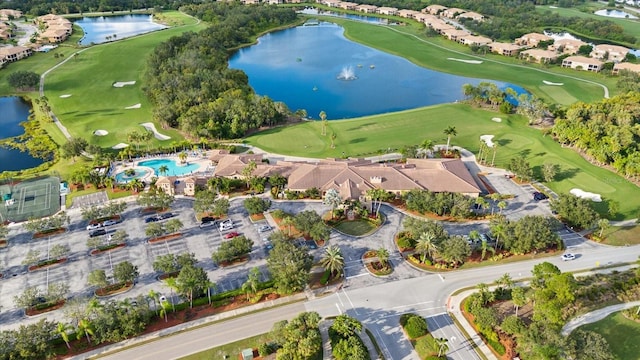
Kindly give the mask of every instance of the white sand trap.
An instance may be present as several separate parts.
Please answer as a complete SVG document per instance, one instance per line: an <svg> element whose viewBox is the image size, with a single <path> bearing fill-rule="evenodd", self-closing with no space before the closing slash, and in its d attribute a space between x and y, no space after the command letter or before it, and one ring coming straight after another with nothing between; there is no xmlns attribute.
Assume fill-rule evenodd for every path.
<svg viewBox="0 0 640 360"><path fill-rule="evenodd" d="M141 108L141 104L139 103L134 105L126 107L124 108L126 109L137 109Z"/></svg>
<svg viewBox="0 0 640 360"><path fill-rule="evenodd" d="M494 144L492 140L494 137L494 135L484 135L480 136L480 139L486 143L488 147L494 147Z"/></svg>
<svg viewBox="0 0 640 360"><path fill-rule="evenodd" d="M476 60L469 60L453 58L447 58L447 60L458 61L458 62L462 62L470 64L482 64L483 62L484 61Z"/></svg>
<svg viewBox="0 0 640 360"><path fill-rule="evenodd" d="M602 202L601 196L602 195L589 192L587 192L577 188L575 188L570 190L570 193L578 197L591 200L594 202Z"/></svg>
<svg viewBox="0 0 640 360"><path fill-rule="evenodd" d="M114 146L112 146L112 149L118 150L121 149L128 147L129 145L125 143L120 143Z"/></svg>
<svg viewBox="0 0 640 360"><path fill-rule="evenodd" d="M491 120L495 122L499 122L498 123L502 122L502 119L499 117L493 117Z"/></svg>
<svg viewBox="0 0 640 360"><path fill-rule="evenodd" d="M156 130L155 125L155 124L149 122L147 123L143 123L139 125L143 126L146 129L154 133L155 138L159 140L166 140L171 139L171 137L166 135L161 134Z"/></svg>
<svg viewBox="0 0 640 360"><path fill-rule="evenodd" d="M556 86L561 86L565 84L563 83L557 83L544 80L542 82L547 85Z"/></svg>
<svg viewBox="0 0 640 360"><path fill-rule="evenodd" d="M71 94L64 94L59 96L61 98L68 98L72 96Z"/></svg>
<svg viewBox="0 0 640 360"><path fill-rule="evenodd" d="M113 85L114 87L121 88L128 85L133 85L137 82L135 81L127 81L125 82L115 82Z"/></svg>
<svg viewBox="0 0 640 360"><path fill-rule="evenodd" d="M553 9L557 9L559 7L555 6L549 6L549 8Z"/></svg>
<svg viewBox="0 0 640 360"><path fill-rule="evenodd" d="M99 130L95 130L93 134L97 136L104 136L108 135L108 131L100 129Z"/></svg>

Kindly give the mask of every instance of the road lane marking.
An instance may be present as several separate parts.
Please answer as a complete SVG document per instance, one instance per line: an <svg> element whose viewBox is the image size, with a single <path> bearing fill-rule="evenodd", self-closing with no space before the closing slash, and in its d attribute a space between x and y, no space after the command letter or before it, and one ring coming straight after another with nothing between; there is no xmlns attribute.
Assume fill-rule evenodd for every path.
<svg viewBox="0 0 640 360"><path fill-rule="evenodd" d="M367 273L362 273L360 274L355 275L348 277L345 278L348 279L364 276L370 275Z"/></svg>
<svg viewBox="0 0 640 360"><path fill-rule="evenodd" d="M349 303L350 303L351 307L354 311L356 315L360 315L359 314L357 310L352 302L350 298L344 289L343 287L342 291Z"/></svg>
<svg viewBox="0 0 640 360"><path fill-rule="evenodd" d="M443 283L445 281L442 275L440 274L438 274L438 276L441 280Z"/></svg>

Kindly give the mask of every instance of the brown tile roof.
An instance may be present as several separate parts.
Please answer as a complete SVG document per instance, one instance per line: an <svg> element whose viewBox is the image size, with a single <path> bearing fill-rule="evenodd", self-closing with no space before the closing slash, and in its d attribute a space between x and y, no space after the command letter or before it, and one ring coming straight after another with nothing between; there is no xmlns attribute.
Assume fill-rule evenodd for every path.
<svg viewBox="0 0 640 360"><path fill-rule="evenodd" d="M242 171L252 160L256 163L257 167L253 175L259 175L258 167L261 167L263 156L262 154L230 154L221 158L218 163L214 171L214 176L231 176L242 175Z"/></svg>

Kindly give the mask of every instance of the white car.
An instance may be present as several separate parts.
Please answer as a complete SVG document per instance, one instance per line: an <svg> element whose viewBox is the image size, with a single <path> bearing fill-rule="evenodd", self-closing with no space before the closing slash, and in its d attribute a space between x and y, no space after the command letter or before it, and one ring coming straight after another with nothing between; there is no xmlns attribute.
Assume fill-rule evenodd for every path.
<svg viewBox="0 0 640 360"><path fill-rule="evenodd" d="M102 225L106 227L107 226L111 226L117 224L117 221L113 220L107 220L103 222Z"/></svg>
<svg viewBox="0 0 640 360"><path fill-rule="evenodd" d="M219 226L220 231L225 231L233 229L233 222L230 220L225 220L224 222L220 223L220 228Z"/></svg>
<svg viewBox="0 0 640 360"><path fill-rule="evenodd" d="M566 253L562 255L561 259L564 261L570 261L575 259L577 257L574 254L570 253Z"/></svg>
<svg viewBox="0 0 640 360"><path fill-rule="evenodd" d="M261 232L265 232L271 230L271 227L268 225L263 225L259 227L258 231Z"/></svg>
<svg viewBox="0 0 640 360"><path fill-rule="evenodd" d="M206 221L208 222L203 222L198 226L201 228L206 228L212 226L213 226L217 223L214 221Z"/></svg>
<svg viewBox="0 0 640 360"><path fill-rule="evenodd" d="M86 230L90 231L98 229L103 226L102 225L101 223L96 223L94 224L89 224L86 228Z"/></svg>

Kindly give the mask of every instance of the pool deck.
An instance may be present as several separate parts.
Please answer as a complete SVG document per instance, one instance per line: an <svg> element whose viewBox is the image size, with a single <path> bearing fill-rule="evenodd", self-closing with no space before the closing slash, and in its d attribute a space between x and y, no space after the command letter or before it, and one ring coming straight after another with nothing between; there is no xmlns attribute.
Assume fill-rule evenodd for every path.
<svg viewBox="0 0 640 360"><path fill-rule="evenodd" d="M148 156L132 159L132 162L126 161L121 161L115 162L111 174L112 176L131 168L139 168L148 170L147 174L139 179L147 183L150 183L153 177L160 177L163 175L155 175L155 171L152 167L144 166L140 166L139 164L145 161L166 159L175 161L176 164L180 164L180 160L177 154L168 154L164 155ZM199 168L195 171L189 173L180 175L166 174L166 176L175 176L178 178L185 178L191 176L211 176L213 171L213 166L211 160L209 160L207 151L203 153L197 152L189 152L186 160L185 158L185 165L192 164L198 164Z"/></svg>

